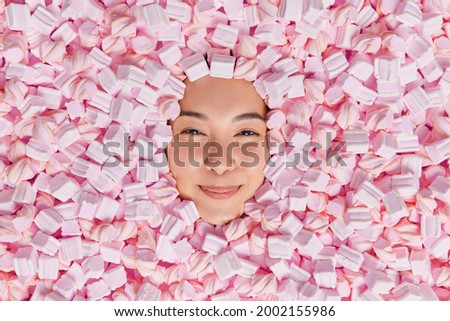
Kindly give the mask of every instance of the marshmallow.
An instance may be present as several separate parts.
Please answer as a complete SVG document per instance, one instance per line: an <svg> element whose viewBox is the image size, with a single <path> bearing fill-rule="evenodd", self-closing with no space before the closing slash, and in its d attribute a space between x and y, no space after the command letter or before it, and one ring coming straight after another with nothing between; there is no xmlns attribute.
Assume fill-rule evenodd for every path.
<svg viewBox="0 0 450 321"><path fill-rule="evenodd" d="M56 232L62 225L64 220L63 219L59 214L59 213L54 210L51 208L41 210L35 218L34 223L38 226L41 231L48 234L52 234Z"/></svg>
<svg viewBox="0 0 450 321"><path fill-rule="evenodd" d="M294 238L294 245L298 250L299 254L308 256L313 258L323 249L323 245L315 233L302 229Z"/></svg>
<svg viewBox="0 0 450 321"><path fill-rule="evenodd" d="M237 41L239 30L231 26L222 23L218 23L212 35L211 41L221 46L228 48L233 49Z"/></svg>
<svg viewBox="0 0 450 321"><path fill-rule="evenodd" d="M210 71L208 66L203 55L199 53L190 56L179 62L189 80L192 82L207 75L209 75Z"/></svg>
<svg viewBox="0 0 450 321"><path fill-rule="evenodd" d="M441 221L439 216L435 215L431 216L423 215L421 216L420 225L421 235L423 239L432 238L439 238L441 234Z"/></svg>
<svg viewBox="0 0 450 321"><path fill-rule="evenodd" d="M187 226L190 226L200 217L197 209L194 202L192 201L182 200L180 203L173 208L174 212L178 214L185 222Z"/></svg>
<svg viewBox="0 0 450 321"><path fill-rule="evenodd" d="M349 64L345 56L341 51L337 51L323 60L324 65L328 72L329 79L333 79L335 78L341 73L346 70L349 65Z"/></svg>
<svg viewBox="0 0 450 321"><path fill-rule="evenodd" d="M146 75L145 71L135 66L131 65L120 65L117 70L117 77L118 81L122 83L122 85L126 85L132 87L138 87L138 88L142 87L145 83L146 79Z"/></svg>
<svg viewBox="0 0 450 321"><path fill-rule="evenodd" d="M333 262L329 260L316 260L314 266L314 271L313 275L317 285L321 287L330 288L336 288L337 282L337 274Z"/></svg>
<svg viewBox="0 0 450 321"><path fill-rule="evenodd" d="M37 268L37 260L38 258L36 250L31 247L23 247L18 249L14 255L13 260L15 274L19 277L19 282L25 282L35 275Z"/></svg>
<svg viewBox="0 0 450 321"><path fill-rule="evenodd" d="M415 61L408 61L400 65L400 85L405 86L405 85L415 81L419 78L418 77L417 66Z"/></svg>
<svg viewBox="0 0 450 321"><path fill-rule="evenodd" d="M332 230L334 234L339 240L343 241L349 237L355 231L347 226L342 218L336 218L329 226L331 230Z"/></svg>
<svg viewBox="0 0 450 321"><path fill-rule="evenodd" d="M359 201L365 205L369 208L374 208L379 206L379 203L383 195L382 191L380 190L374 185L370 182L366 180L360 186L357 192L355 193L354 198Z"/></svg>
<svg viewBox="0 0 450 321"><path fill-rule="evenodd" d="M166 12L163 7L156 3L150 4L142 7L142 14L143 20L149 31L150 30L154 30L156 31L163 30L169 26L170 24L169 18Z"/></svg>
<svg viewBox="0 0 450 321"><path fill-rule="evenodd" d="M213 266L220 280L223 281L229 278L238 273L238 271L242 269L242 265L236 254L232 251L228 251L219 255L215 258L213 262Z"/></svg>
<svg viewBox="0 0 450 321"><path fill-rule="evenodd" d="M303 10L303 6L295 2L295 0L281 0L280 6L278 12L278 17L283 19L297 22L301 20Z"/></svg>
<svg viewBox="0 0 450 321"><path fill-rule="evenodd" d="M80 185L73 179L68 177L65 173L61 172L52 178L49 182L49 188L50 192L54 197L63 202L67 201L75 195L80 189Z"/></svg>
<svg viewBox="0 0 450 321"><path fill-rule="evenodd" d="M449 204L450 200L450 178L442 176L437 176L433 181L428 188L433 191L434 196L438 199L447 204Z"/></svg>
<svg viewBox="0 0 450 321"><path fill-rule="evenodd" d="M279 258L290 259L293 253L293 241L291 235L287 235L281 236L273 235L268 237L267 242L268 240L268 247L269 257L274 258Z"/></svg>
<svg viewBox="0 0 450 321"><path fill-rule="evenodd" d="M47 9L40 5L39 5L32 15L31 16L31 20L33 27L40 31L42 33L46 35L50 35L53 29L55 28L56 24L56 16L51 12Z"/></svg>
<svg viewBox="0 0 450 321"><path fill-rule="evenodd" d="M27 4L23 4L9 3L5 8L6 20L8 28L12 30L25 30L32 27L32 23L29 6Z"/></svg>
<svg viewBox="0 0 450 321"><path fill-rule="evenodd" d="M416 34L407 44L405 52L414 60L416 61L418 69L425 66L429 63L434 59L434 53L432 45L428 42L425 38L418 34Z"/></svg>
<svg viewBox="0 0 450 321"><path fill-rule="evenodd" d="M170 75L170 71L163 66L156 62L149 59L145 63L144 67L146 74L146 79L149 83L149 84L158 88L162 88L167 81Z"/></svg>
<svg viewBox="0 0 450 321"><path fill-rule="evenodd" d="M345 143L346 152L347 151L355 153L366 153L369 148L369 134L367 131L358 129L346 129L343 134L343 139Z"/></svg>
<svg viewBox="0 0 450 321"><path fill-rule="evenodd" d="M380 131L375 137L373 141L374 147L374 153L379 156L389 159L391 159L396 153L397 149L395 137L392 135L383 131Z"/></svg>
<svg viewBox="0 0 450 321"><path fill-rule="evenodd" d="M129 203L138 200L144 200L149 199L149 197L145 184L142 182L138 182L134 183L130 183L124 186L123 185L123 190L125 198L126 203Z"/></svg>
<svg viewBox="0 0 450 321"><path fill-rule="evenodd" d="M48 279L55 280L58 278L59 266L59 260L57 256L52 256L45 254L41 254L38 259L37 266L38 264L38 270L37 268L38 275L40 279Z"/></svg>
<svg viewBox="0 0 450 321"><path fill-rule="evenodd" d="M391 175L391 188L397 190L402 197L407 198L411 198L415 196L419 190L419 185L420 185L418 177L414 176L410 173L405 174Z"/></svg>
<svg viewBox="0 0 450 321"><path fill-rule="evenodd" d="M160 60L165 67L170 68L181 60L183 56L179 46L173 43L168 43L161 47L157 52L158 55Z"/></svg>
<svg viewBox="0 0 450 321"><path fill-rule="evenodd" d="M289 80L291 84L288 92L287 95L288 98L294 98L303 97L305 96L305 92L304 88L303 83L305 76L303 75L293 75L288 77Z"/></svg>
<svg viewBox="0 0 450 321"><path fill-rule="evenodd" d="M413 2L407 1L405 2L400 2L395 13L395 17L396 19L404 24L409 27L413 27L421 23L422 19L422 12L418 5Z"/></svg>
<svg viewBox="0 0 450 321"><path fill-rule="evenodd" d="M38 231L31 241L30 243L35 249L40 251L51 256L55 255L61 245L59 241L55 238L40 231Z"/></svg>
<svg viewBox="0 0 450 321"><path fill-rule="evenodd" d="M215 54L212 58L210 66L210 76L215 77L225 78L229 79L233 78L235 62L236 62L236 58L232 56L217 54Z"/></svg>
<svg viewBox="0 0 450 321"><path fill-rule="evenodd" d="M368 271L364 278L366 284L369 290L373 292L373 293L382 294L388 294L390 291L395 285L395 281L387 276L386 274L381 271Z"/></svg>
<svg viewBox="0 0 450 321"><path fill-rule="evenodd" d="M164 219L160 228L160 232L168 238L173 241L179 241L182 236L186 227L186 223L183 220L179 219L172 215L165 215Z"/></svg>
<svg viewBox="0 0 450 321"><path fill-rule="evenodd" d="M291 82L286 74L282 73L273 73L263 80L263 84L269 97L274 99L281 98L288 93L291 87Z"/></svg>
<svg viewBox="0 0 450 321"><path fill-rule="evenodd" d="M122 87L121 83L117 80L116 76L112 70L109 67L105 67L105 68L97 74L99 83L104 90L109 94L113 96L115 96L122 88Z"/></svg>
<svg viewBox="0 0 450 321"><path fill-rule="evenodd" d="M288 235L293 236L293 237L297 235L299 231L303 228L303 224L301 220L294 214L293 213L289 213L288 215L284 217L282 225L278 228L278 232Z"/></svg>
<svg viewBox="0 0 450 321"><path fill-rule="evenodd" d="M216 255L223 251L226 247L228 243L227 240L224 239L216 235L210 233L206 233L205 235L203 244L202 249L207 252L209 252L215 255Z"/></svg>
<svg viewBox="0 0 450 321"><path fill-rule="evenodd" d="M383 195L382 199L385 206L386 210L388 216L383 218L383 222L388 226L392 226L398 223L402 217L408 217L410 214L408 209L403 199L396 189L389 192Z"/></svg>
<svg viewBox="0 0 450 321"><path fill-rule="evenodd" d="M81 137L77 127L70 123L69 123L62 126L58 127L55 133L55 138L56 142L61 149L64 149L75 142Z"/></svg>
<svg viewBox="0 0 450 321"><path fill-rule="evenodd" d="M93 47L89 54L91 58L92 63L98 70L103 69L110 65L113 59L109 56L107 54L97 47Z"/></svg>
<svg viewBox="0 0 450 321"><path fill-rule="evenodd" d="M101 277L112 291L116 290L116 289L121 287L126 284L127 280L125 268L122 266L117 266L113 267L108 267L104 272Z"/></svg>
<svg viewBox="0 0 450 321"><path fill-rule="evenodd" d="M127 123L130 121L131 115L133 111L133 104L127 100L122 98L117 98L119 99L114 99L111 105L110 114L111 119L115 120L118 122L123 123Z"/></svg>
<svg viewBox="0 0 450 321"><path fill-rule="evenodd" d="M350 207L346 209L344 216L344 221L347 227L351 229L363 229L369 226L372 222L371 214L369 209L364 207Z"/></svg>
<svg viewBox="0 0 450 321"><path fill-rule="evenodd" d="M364 260L364 258L361 253L358 252L345 245L341 245L338 250L337 253L337 261L345 267L354 272L358 272Z"/></svg>
<svg viewBox="0 0 450 321"><path fill-rule="evenodd" d="M59 239L61 243L60 254L61 259L66 262L69 262L73 260L77 260L82 258L83 256L82 245L81 237L79 236L74 236L76 237L65 238Z"/></svg>
<svg viewBox="0 0 450 321"><path fill-rule="evenodd" d="M308 185L312 192L313 191L324 191L327 186L330 179L329 175L328 175L321 170L315 169L309 169L309 170L305 172L301 180L301 183Z"/></svg>
<svg viewBox="0 0 450 321"><path fill-rule="evenodd" d="M310 191L310 187L306 186L296 185L297 186L292 186L289 190L289 209L292 211L305 211L308 198L308 196Z"/></svg>
<svg viewBox="0 0 450 321"><path fill-rule="evenodd" d="M143 182L147 183L151 183L155 182L159 180L159 177L157 167L150 165L152 164L148 161L139 161L137 166L136 179Z"/></svg>
<svg viewBox="0 0 450 321"><path fill-rule="evenodd" d="M69 45L77 36L77 34L73 25L71 22L65 21L67 22L62 23L51 35L51 39L56 42L62 42L66 45Z"/></svg>
<svg viewBox="0 0 450 321"><path fill-rule="evenodd" d="M425 149L429 157L434 164L438 164L447 159L450 158L450 138L446 138L434 142L425 146Z"/></svg>
<svg viewBox="0 0 450 321"><path fill-rule="evenodd" d="M430 100L427 94L423 88L421 87L416 87L410 91L405 95L403 96L403 100L408 109L414 114L418 114L421 113L430 107Z"/></svg>

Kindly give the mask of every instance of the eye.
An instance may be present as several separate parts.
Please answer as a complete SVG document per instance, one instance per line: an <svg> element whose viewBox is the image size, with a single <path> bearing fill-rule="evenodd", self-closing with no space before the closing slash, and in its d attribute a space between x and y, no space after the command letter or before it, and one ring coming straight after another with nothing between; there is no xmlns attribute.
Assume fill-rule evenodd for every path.
<svg viewBox="0 0 450 321"><path fill-rule="evenodd" d="M241 135L246 136L259 136L259 134L257 132L249 130L242 130L240 133Z"/></svg>
<svg viewBox="0 0 450 321"><path fill-rule="evenodd" d="M187 129L183 131L182 130L181 134L196 135L200 134L200 132L198 130L194 129Z"/></svg>

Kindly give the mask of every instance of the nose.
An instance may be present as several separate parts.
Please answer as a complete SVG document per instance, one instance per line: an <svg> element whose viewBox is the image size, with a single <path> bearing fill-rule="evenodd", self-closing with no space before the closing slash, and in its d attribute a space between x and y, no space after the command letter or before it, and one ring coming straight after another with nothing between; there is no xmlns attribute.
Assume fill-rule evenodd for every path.
<svg viewBox="0 0 450 321"><path fill-rule="evenodd" d="M208 142L208 146L205 147L204 158L204 163L207 169L215 172L220 175L235 168L236 164L236 159L233 155L233 150L238 144L237 142L225 144L217 142Z"/></svg>

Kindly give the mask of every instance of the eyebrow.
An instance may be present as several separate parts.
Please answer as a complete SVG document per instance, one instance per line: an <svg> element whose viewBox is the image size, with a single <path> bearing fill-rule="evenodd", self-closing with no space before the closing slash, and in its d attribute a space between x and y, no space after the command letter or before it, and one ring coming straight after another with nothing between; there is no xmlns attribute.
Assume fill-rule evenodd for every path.
<svg viewBox="0 0 450 321"><path fill-rule="evenodd" d="M257 113L244 113L233 118L232 122L236 122L244 120L258 119L263 121L265 122L266 121L264 117ZM206 114L190 111L184 111L180 112L179 117L184 116L192 117L205 121L209 121L209 119Z"/></svg>

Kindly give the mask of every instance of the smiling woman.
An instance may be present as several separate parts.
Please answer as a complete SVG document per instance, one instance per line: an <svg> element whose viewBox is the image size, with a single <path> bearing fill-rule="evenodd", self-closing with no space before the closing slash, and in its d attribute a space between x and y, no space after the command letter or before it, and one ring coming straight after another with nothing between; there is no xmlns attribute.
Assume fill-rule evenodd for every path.
<svg viewBox="0 0 450 321"><path fill-rule="evenodd" d="M173 139L166 150L169 163L169 168L176 180L181 199L194 201L202 219L212 224L223 225L244 214L244 203L251 198L264 181L264 168L269 158L266 135L267 131L266 121L267 107L255 89L252 82L241 79L229 79L206 76L192 82L185 78L186 87L184 97L179 101L181 109L180 115L174 120L169 122L173 130Z"/></svg>

